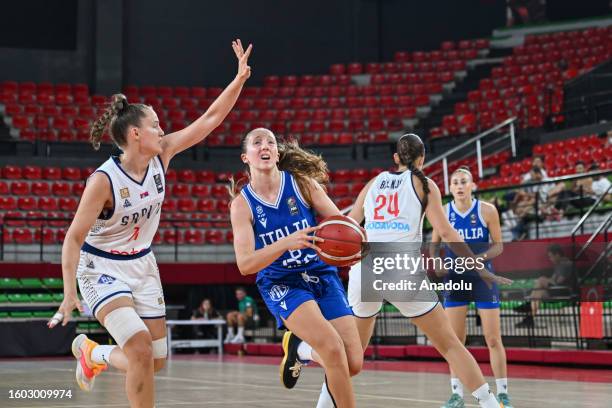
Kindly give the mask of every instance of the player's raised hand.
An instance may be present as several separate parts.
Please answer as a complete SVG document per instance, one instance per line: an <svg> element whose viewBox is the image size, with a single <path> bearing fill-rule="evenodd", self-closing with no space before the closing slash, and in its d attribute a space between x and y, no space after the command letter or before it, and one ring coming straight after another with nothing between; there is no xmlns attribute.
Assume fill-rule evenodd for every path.
<svg viewBox="0 0 612 408"><path fill-rule="evenodd" d="M71 316L74 309L78 309L80 313L83 312L83 308L81 304L77 294L76 293L73 295L65 295L63 300L58 310L53 317L49 320L47 324L48 328L52 329L61 322L62 326L66 326L69 321Z"/></svg>
<svg viewBox="0 0 612 408"><path fill-rule="evenodd" d="M237 75L241 80L246 81L250 77L251 73L251 68L248 64L248 59L251 53L252 49L252 44L249 44L248 49L244 50L240 39L236 39L235 41L232 41L232 47L238 60L238 71Z"/></svg>

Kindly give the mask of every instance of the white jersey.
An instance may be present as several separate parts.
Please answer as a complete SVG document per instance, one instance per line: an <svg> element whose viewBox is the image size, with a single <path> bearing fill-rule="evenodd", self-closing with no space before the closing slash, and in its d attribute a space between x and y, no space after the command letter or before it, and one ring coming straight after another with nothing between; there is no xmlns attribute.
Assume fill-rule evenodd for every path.
<svg viewBox="0 0 612 408"><path fill-rule="evenodd" d="M385 171L379 174L371 185L367 193L364 204L365 226L369 242L422 242L422 226L423 218L422 205L412 182L412 172L407 170L401 173Z"/></svg>
<svg viewBox="0 0 612 408"><path fill-rule="evenodd" d="M104 253L116 255L134 255L150 251L150 247L159 225L162 205L165 193L165 179L163 166L159 157L152 157L143 180L139 182L130 177L122 168L118 157L111 157L98 168L96 172L104 173L110 180L113 199L113 209L105 210L98 218L86 237L85 243L82 249L87 252L97 254L101 251L103 257Z"/></svg>

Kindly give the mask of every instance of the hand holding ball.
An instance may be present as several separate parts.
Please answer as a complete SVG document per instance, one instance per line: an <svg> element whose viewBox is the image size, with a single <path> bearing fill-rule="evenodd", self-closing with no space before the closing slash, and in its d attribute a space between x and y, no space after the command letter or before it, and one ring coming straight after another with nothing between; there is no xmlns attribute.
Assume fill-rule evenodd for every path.
<svg viewBox="0 0 612 408"><path fill-rule="evenodd" d="M318 225L319 229L315 231L315 236L323 238L324 242L316 242L321 260L330 265L342 267L343 266L350 266L360 259L362 243L367 241L365 230L351 218L343 215L337 215L326 218Z"/></svg>

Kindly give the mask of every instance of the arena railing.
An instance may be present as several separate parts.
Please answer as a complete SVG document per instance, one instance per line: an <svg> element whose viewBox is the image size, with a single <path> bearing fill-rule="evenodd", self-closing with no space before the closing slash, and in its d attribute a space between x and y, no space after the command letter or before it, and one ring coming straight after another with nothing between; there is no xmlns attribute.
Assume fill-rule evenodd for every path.
<svg viewBox="0 0 612 408"><path fill-rule="evenodd" d="M485 131L469 139L464 142L429 161L424 164L424 169L438 162L442 161L442 166L444 181L444 187L446 195L450 192L449 187L449 174L448 165L449 157L457 153L462 151L473 144L474 146L477 158L478 174L479 178L483 179L483 150L488 146L483 146L483 139L492 135L496 136L495 139L489 142L488 147L506 139L510 139L510 146L512 157L516 157L517 150L516 147L515 124L517 117L512 117ZM500 135L497 132L507 127L508 131Z"/></svg>

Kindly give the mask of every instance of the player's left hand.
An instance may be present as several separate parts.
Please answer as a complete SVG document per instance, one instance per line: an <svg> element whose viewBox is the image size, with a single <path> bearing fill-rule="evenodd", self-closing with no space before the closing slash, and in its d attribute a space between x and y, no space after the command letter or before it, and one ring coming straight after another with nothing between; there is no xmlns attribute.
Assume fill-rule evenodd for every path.
<svg viewBox="0 0 612 408"><path fill-rule="evenodd" d="M248 64L248 59L251 53L252 49L252 44L249 44L248 49L244 50L240 39L236 39L235 41L232 41L232 47L238 60L238 70L237 77L243 81L245 81L250 77L251 73L251 68Z"/></svg>

